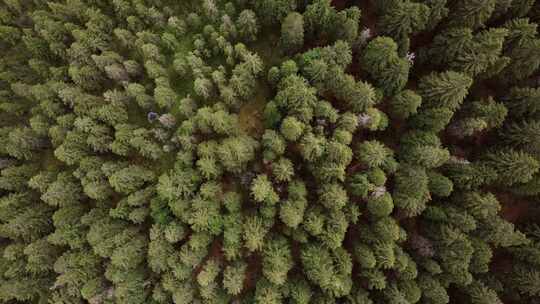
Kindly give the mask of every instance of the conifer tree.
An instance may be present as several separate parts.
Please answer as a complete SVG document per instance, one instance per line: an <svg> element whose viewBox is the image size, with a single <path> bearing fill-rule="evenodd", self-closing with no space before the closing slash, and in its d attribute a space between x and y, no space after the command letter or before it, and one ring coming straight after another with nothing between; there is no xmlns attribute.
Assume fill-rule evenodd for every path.
<svg viewBox="0 0 540 304"><path fill-rule="evenodd" d="M399 44L400 54L405 54L409 49L409 35L418 33L424 29L428 23L430 12L430 8L424 4L406 1L396 1L387 7L386 7L380 21L381 29L384 34L390 36Z"/></svg>
<svg viewBox="0 0 540 304"><path fill-rule="evenodd" d="M410 65L408 61L398 55L398 48L396 44L391 38L385 37L378 37L371 41L365 48L361 63L365 69L376 82L384 91L388 95L393 95L399 92L405 86L408 76Z"/></svg>
<svg viewBox="0 0 540 304"><path fill-rule="evenodd" d="M265 244L265 248L263 250L263 275L272 283L278 285L283 285L286 280L288 271L294 266L290 249L290 248L285 239L281 238L271 240Z"/></svg>
<svg viewBox="0 0 540 304"><path fill-rule="evenodd" d="M298 13L294 12L287 15L287 16L283 21L281 27L281 43L286 51L290 53L293 53L297 51L303 46L304 42L304 25L303 16Z"/></svg>
<svg viewBox="0 0 540 304"><path fill-rule="evenodd" d="M250 10L243 10L239 15L236 24L238 29L238 33L241 39L245 41L255 41L259 30L259 27L257 22L257 18L254 12Z"/></svg>
<svg viewBox="0 0 540 304"><path fill-rule="evenodd" d="M394 96L391 101L392 113L395 116L404 119L408 118L411 114L416 114L418 108L422 102L422 98L417 94L413 91L409 90L405 90Z"/></svg>
<svg viewBox="0 0 540 304"><path fill-rule="evenodd" d="M457 109L467 95L468 94L468 90L472 84L472 79L466 75L451 71L440 73L433 73L422 78L419 84L419 92L426 107L445 107L451 110Z"/></svg>
<svg viewBox="0 0 540 304"><path fill-rule="evenodd" d="M491 0L482 0L478 1L470 2L464 1L460 1L455 4L455 9L449 14L450 24L455 26L456 25L469 27L475 29L483 26L486 21L490 18L496 7L497 1Z"/></svg>
<svg viewBox="0 0 540 304"><path fill-rule="evenodd" d="M538 161L526 153L510 149L508 150L502 150L486 154L486 162L494 168L498 175L498 179L502 184L511 185L518 183L525 183L532 179L532 177L540 168Z"/></svg>
<svg viewBox="0 0 540 304"><path fill-rule="evenodd" d="M532 0L379 0L363 5L353 1L244 0L228 1L206 0L175 4L147 1L5 1L0 6L0 295L0 303L114 303L125 304L190 303L397 304L498 303L536 303L540 295L540 231L535 200L540 192L539 97L540 38L538 32L540 5Z"/></svg>
<svg viewBox="0 0 540 304"><path fill-rule="evenodd" d="M519 88L521 87L512 87L508 95L503 100L508 108L511 115L515 115L516 117L520 117L524 115L535 115L540 110L537 106L538 103L536 102L540 97L540 89L531 88L527 87Z"/></svg>

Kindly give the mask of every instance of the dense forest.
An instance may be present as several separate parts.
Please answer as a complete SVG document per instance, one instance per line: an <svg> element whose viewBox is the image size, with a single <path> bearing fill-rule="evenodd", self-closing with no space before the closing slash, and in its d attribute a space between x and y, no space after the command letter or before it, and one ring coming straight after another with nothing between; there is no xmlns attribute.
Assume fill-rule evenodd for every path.
<svg viewBox="0 0 540 304"><path fill-rule="evenodd" d="M301 304L540 304L540 0L518 0L2 0L0 8L0 303L79 304L204 304L208 303Z"/></svg>

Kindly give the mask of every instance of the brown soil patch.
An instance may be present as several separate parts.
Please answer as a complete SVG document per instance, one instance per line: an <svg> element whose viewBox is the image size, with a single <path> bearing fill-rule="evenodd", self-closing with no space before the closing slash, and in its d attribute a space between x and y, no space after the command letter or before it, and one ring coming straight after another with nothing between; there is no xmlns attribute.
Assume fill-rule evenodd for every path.
<svg viewBox="0 0 540 304"><path fill-rule="evenodd" d="M338 10L341 10L347 7L347 2L350 2L347 0L333 0L331 4L334 7Z"/></svg>
<svg viewBox="0 0 540 304"><path fill-rule="evenodd" d="M510 222L515 223L519 221L520 219L528 214L530 206L530 202L519 200L519 198L511 194L507 193L496 193L497 198L501 204L502 208L500 212L501 217Z"/></svg>
<svg viewBox="0 0 540 304"><path fill-rule="evenodd" d="M355 4L357 6L361 9L361 17L360 19L362 27L361 30L364 28L369 28L371 31L373 37L375 37L377 34L376 26L377 22L376 10L373 4L373 1L367 1L363 0L365 1L356 1Z"/></svg>

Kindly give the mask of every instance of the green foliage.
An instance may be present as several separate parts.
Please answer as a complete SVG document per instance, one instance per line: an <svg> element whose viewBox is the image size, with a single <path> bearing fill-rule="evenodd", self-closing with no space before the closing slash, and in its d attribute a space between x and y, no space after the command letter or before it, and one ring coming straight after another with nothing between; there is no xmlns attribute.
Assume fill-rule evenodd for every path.
<svg viewBox="0 0 540 304"><path fill-rule="evenodd" d="M302 47L304 43L304 22L303 17L300 13L292 12L283 20L281 27L281 43L284 49L289 53L294 53Z"/></svg>
<svg viewBox="0 0 540 304"><path fill-rule="evenodd" d="M425 60L432 60L441 65L448 65L452 70L465 73L472 76L484 73L486 74L497 73L508 64L508 58L503 56L503 48L505 39L509 32L503 28L493 28L482 31L474 35L472 29L465 27L455 27L441 33L434 38L432 47L422 54Z"/></svg>
<svg viewBox="0 0 540 304"><path fill-rule="evenodd" d="M538 161L531 156L525 153L512 150L505 151L501 150L502 151L493 152L486 154L486 161L497 173L499 181L504 184L509 185L517 183L525 183L532 179L532 177L540 168Z"/></svg>
<svg viewBox="0 0 540 304"><path fill-rule="evenodd" d="M488 20L495 9L497 1L491 0L483 0L474 2L460 1L456 6L455 11L452 11L449 17L452 25L457 25L461 26L470 27L474 29L483 26L486 21Z"/></svg>
<svg viewBox="0 0 540 304"><path fill-rule="evenodd" d="M251 188L251 194L256 202L266 203L271 205L276 203L279 199L278 194L274 191L273 186L266 175L258 175L253 181Z"/></svg>
<svg viewBox="0 0 540 304"><path fill-rule="evenodd" d="M406 1L396 1L384 10L384 15L381 16L380 21L381 29L384 34L388 35L398 42L402 54L408 51L410 42L408 37L412 34L415 34L425 29L428 23L430 15L430 8L424 4Z"/></svg>
<svg viewBox="0 0 540 304"><path fill-rule="evenodd" d="M361 63L363 67L375 81L376 84L388 95L394 95L404 88L408 78L410 63L405 59L400 57L397 52L398 48L396 44L391 38L385 37L378 37L371 41L365 48Z"/></svg>
<svg viewBox="0 0 540 304"><path fill-rule="evenodd" d="M434 132L439 132L445 129L448 124L452 118L454 113L451 109L444 107L437 107L435 108L423 109L417 114L411 117L411 125L416 128Z"/></svg>
<svg viewBox="0 0 540 304"><path fill-rule="evenodd" d="M427 107L445 107L454 110L458 108L467 95L469 87L472 85L472 79L466 75L451 71L446 72L430 74L421 78L419 85L419 91L424 103Z"/></svg>
<svg viewBox="0 0 540 304"><path fill-rule="evenodd" d="M429 199L429 191L428 187L429 181L428 177L424 169L418 167L408 166L401 166L395 177L395 187L393 193L394 202L396 206L404 210L409 214L414 215L420 214L425 208L426 201Z"/></svg>
<svg viewBox="0 0 540 304"><path fill-rule="evenodd" d="M377 141L366 141L361 144L358 147L355 154L360 161L367 166L372 168L380 166L384 163L387 158L391 156L391 151L381 143Z"/></svg>
<svg viewBox="0 0 540 304"><path fill-rule="evenodd" d="M452 181L443 175L437 172L433 171L427 172L429 180L429 184L428 185L430 193L437 196L444 197L448 197L452 193L453 189L453 185Z"/></svg>
<svg viewBox="0 0 540 304"><path fill-rule="evenodd" d="M350 256L342 248L332 252L325 248L314 245L310 245L302 250L301 259L305 268L306 274L309 280L327 292L338 297L349 294L352 284L352 282L349 276L352 270L352 265Z"/></svg>
<svg viewBox="0 0 540 304"><path fill-rule="evenodd" d="M294 117L289 116L284 119L281 125L280 131L284 138L290 141L297 141L301 135L303 131L304 127L303 123Z"/></svg>
<svg viewBox="0 0 540 304"><path fill-rule="evenodd" d="M231 172L237 173L241 172L248 162L254 158L255 150L258 146L258 143L250 137L246 136L241 136L237 137L229 137L223 140L217 149L216 153L224 168Z"/></svg>
<svg viewBox="0 0 540 304"><path fill-rule="evenodd" d="M415 304L482 303L537 303L540 295L540 229L535 201L540 191L540 95L538 74L540 65L539 4L530 0L426 0L379 0L363 5L356 1L239 0L231 1L33 1L5 0L0 7L0 183L0 303L151 303Z"/></svg>
<svg viewBox="0 0 540 304"><path fill-rule="evenodd" d="M237 264L230 265L224 270L223 279L223 284L228 293L232 295L238 295L242 291L243 287L243 283L245 278L247 265L242 263L235 263Z"/></svg>
<svg viewBox="0 0 540 304"><path fill-rule="evenodd" d="M383 192L382 194L378 193L377 188L368 200L367 204L367 208L371 215L376 217L389 216L392 211L394 206L391 195L387 192Z"/></svg>
<svg viewBox="0 0 540 304"><path fill-rule="evenodd" d="M422 98L417 94L413 91L409 90L404 90L392 98L391 103L391 107L392 115L399 118L403 119L407 119L411 115L416 114L418 109L422 102Z"/></svg>
<svg viewBox="0 0 540 304"><path fill-rule="evenodd" d="M538 138L540 129L540 124L535 121L523 121L518 123L514 122L509 124L502 130L501 135L504 142L511 146L520 148L530 153L535 156L540 154L540 148L534 138Z"/></svg>
<svg viewBox="0 0 540 304"><path fill-rule="evenodd" d="M250 10L245 10L240 13L236 22L236 25L238 29L238 33L241 39L245 41L256 41L259 28L256 14Z"/></svg>
<svg viewBox="0 0 540 304"><path fill-rule="evenodd" d="M286 17L289 12L294 11L297 7L296 1L286 0L263 0L255 3L255 8L258 16L261 16L262 20L266 23L271 24L276 24L282 22L282 19Z"/></svg>
<svg viewBox="0 0 540 304"><path fill-rule="evenodd" d="M272 283L278 285L282 285L286 282L287 274L294 264L292 258L290 246L285 238L276 238L278 239L269 240L265 245L263 251L263 275Z"/></svg>

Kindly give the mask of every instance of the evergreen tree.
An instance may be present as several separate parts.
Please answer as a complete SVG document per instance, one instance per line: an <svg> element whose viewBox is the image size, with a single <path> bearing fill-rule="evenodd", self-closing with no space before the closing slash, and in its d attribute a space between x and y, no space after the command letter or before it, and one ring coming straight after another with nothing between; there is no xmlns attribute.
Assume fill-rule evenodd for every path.
<svg viewBox="0 0 540 304"><path fill-rule="evenodd" d="M512 87L508 95L504 99L505 104L508 108L511 115L518 117L525 115L535 115L540 109L536 107L538 103L536 101L540 96L540 89L530 88L524 87L526 88Z"/></svg>
<svg viewBox="0 0 540 304"><path fill-rule="evenodd" d="M238 295L242 291L247 265L240 263L230 265L225 269L223 277L223 284L228 293L232 295Z"/></svg>
<svg viewBox="0 0 540 304"><path fill-rule="evenodd" d="M505 185L512 185L518 183L525 183L532 179L532 176L538 171L540 167L537 160L525 153L509 149L508 151L502 150L486 154L486 160L488 164L494 168L498 175L498 180Z"/></svg>
<svg viewBox="0 0 540 304"><path fill-rule="evenodd" d="M449 16L450 24L454 26L456 25L469 27L475 29L480 27L484 25L486 21L490 18L496 7L497 1L491 0L482 0L478 1L470 2L464 1L460 1L455 4L455 9L450 12Z"/></svg>
<svg viewBox="0 0 540 304"><path fill-rule="evenodd" d="M361 62L364 68L375 81L377 85L381 87L387 95L394 95L405 87L408 77L410 65L408 61L398 55L398 48L396 44L391 38L385 37L379 37L369 42L365 49Z"/></svg>
<svg viewBox="0 0 540 304"><path fill-rule="evenodd" d="M294 53L302 47L304 43L304 24L303 17L300 13L292 12L284 19L281 25L281 43L283 47L286 51L290 53Z"/></svg>
<svg viewBox="0 0 540 304"><path fill-rule="evenodd" d="M238 30L239 37L245 41L252 41L256 40L259 29L258 23L257 22L257 18L254 12L250 10L243 10L239 15L236 23Z"/></svg>
<svg viewBox="0 0 540 304"><path fill-rule="evenodd" d="M279 199L278 195L273 188L273 186L266 175L258 175L253 181L251 188L251 193L255 201L268 204L275 204Z"/></svg>
<svg viewBox="0 0 540 304"><path fill-rule="evenodd" d="M271 239L265 246L263 250L263 275L272 283L278 285L283 285L287 278L287 273L294 265L290 248L287 242L284 238L279 238L275 239Z"/></svg>
<svg viewBox="0 0 540 304"><path fill-rule="evenodd" d="M393 115L399 118L406 119L411 115L417 113L418 108L422 102L422 98L417 94L413 91L409 90L404 90L392 98L391 103L391 110Z"/></svg>
<svg viewBox="0 0 540 304"><path fill-rule="evenodd" d="M422 78L421 79L419 85L419 92L426 107L446 107L452 110L457 109L467 95L469 89L472 84L472 79L466 75L451 71L441 73L433 73Z"/></svg>
<svg viewBox="0 0 540 304"><path fill-rule="evenodd" d="M0 289L0 303L110 303L129 304L186 303L399 304L494 303L537 303L540 295L540 231L535 200L540 192L539 97L540 38L538 32L540 4L530 0L381 0L362 5L352 1L245 0L227 1L205 0L177 4L147 1L5 1L0 6Z"/></svg>
<svg viewBox="0 0 540 304"><path fill-rule="evenodd" d="M405 54L409 48L409 35L418 33L426 28L430 14L430 8L424 4L406 1L396 1L384 9L384 14L380 20L381 29L384 34L388 35L398 42L400 50L400 54Z"/></svg>

